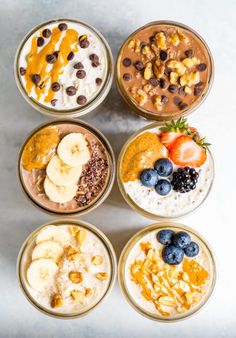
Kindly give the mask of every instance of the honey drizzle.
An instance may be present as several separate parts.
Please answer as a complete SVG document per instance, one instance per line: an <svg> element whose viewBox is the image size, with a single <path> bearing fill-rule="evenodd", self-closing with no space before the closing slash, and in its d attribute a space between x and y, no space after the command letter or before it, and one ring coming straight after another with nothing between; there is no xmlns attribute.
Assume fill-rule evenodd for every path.
<svg viewBox="0 0 236 338"><path fill-rule="evenodd" d="M55 47L64 32L60 31L58 27L57 27L52 30L52 33L49 41L38 53L38 49L37 42L38 36L34 36L31 44L31 48L27 56L27 65L25 77L26 83L26 89L28 93L32 93L31 92L34 87L37 96L36 99L39 100L41 96L45 91L49 81L50 87L47 94L44 99L44 102L50 102L54 97L54 93L51 88L51 84L58 81L58 76L64 73L64 68L68 63L67 57L70 52L78 52L78 32L73 29L68 29L65 34L58 49L59 53L57 59L55 63L51 65L46 61L46 56L53 53L55 51ZM41 78L40 83L37 87L32 80L32 74L39 74Z"/></svg>

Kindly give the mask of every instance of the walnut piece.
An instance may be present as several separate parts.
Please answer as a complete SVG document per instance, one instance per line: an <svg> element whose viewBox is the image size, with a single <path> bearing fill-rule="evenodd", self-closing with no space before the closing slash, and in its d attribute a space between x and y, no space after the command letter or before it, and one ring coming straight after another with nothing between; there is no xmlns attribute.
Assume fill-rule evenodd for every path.
<svg viewBox="0 0 236 338"><path fill-rule="evenodd" d="M70 271L72 272L69 272L68 276L71 281L76 284L81 283L83 280L83 276L81 272L74 271Z"/></svg>
<svg viewBox="0 0 236 338"><path fill-rule="evenodd" d="M64 302L62 297L61 294L57 293L58 294L54 294L51 301L51 305L53 308L57 308L63 306Z"/></svg>

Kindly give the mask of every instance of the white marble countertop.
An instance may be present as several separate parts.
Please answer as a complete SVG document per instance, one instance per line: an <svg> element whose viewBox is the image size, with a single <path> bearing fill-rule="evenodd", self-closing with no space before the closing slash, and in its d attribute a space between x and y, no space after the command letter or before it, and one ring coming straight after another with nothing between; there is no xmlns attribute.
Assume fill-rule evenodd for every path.
<svg viewBox="0 0 236 338"><path fill-rule="evenodd" d="M169 1L151 0L147 1L135 0L124 1L118 0L43 1L25 0L0 0L0 84L0 107L1 117L0 162L0 195L1 211L0 240L0 337L58 337L93 337L100 338L145 337L149 338L156 337L197 337L236 337L235 315L236 311L235 286L236 270L235 255L236 226L232 216L235 205L235 180L234 176L235 156L235 126L236 122L235 83L236 41L235 37L236 23L235 17L236 2L216 0L200 1L195 0ZM158 19L171 19L185 23L193 27L206 39L214 55L216 70L215 80L211 93L204 103L190 118L192 124L196 125L211 142L216 164L216 179L212 193L203 207L194 214L183 219L182 223L198 229L211 243L217 256L219 277L214 295L207 307L192 319L174 324L162 324L143 318L132 309L125 300L117 285L108 299L95 311L88 316L81 319L64 321L50 318L40 313L27 302L18 285L15 269L17 255L22 243L31 231L44 222L52 219L29 204L21 192L16 177L16 164L19 148L28 132L47 119L31 108L22 98L15 85L13 73L13 61L17 45L23 36L35 25L53 17L74 17L88 22L100 30L106 37L112 48L114 56L123 40L136 28L150 21ZM115 185L110 196L102 206L83 218L97 226L105 232L112 242L118 255L129 237L144 226L153 223L129 209ZM148 123L132 114L123 102L114 85L106 103L99 113L88 115L83 119L92 123L107 135L117 155L126 139L139 128Z"/></svg>

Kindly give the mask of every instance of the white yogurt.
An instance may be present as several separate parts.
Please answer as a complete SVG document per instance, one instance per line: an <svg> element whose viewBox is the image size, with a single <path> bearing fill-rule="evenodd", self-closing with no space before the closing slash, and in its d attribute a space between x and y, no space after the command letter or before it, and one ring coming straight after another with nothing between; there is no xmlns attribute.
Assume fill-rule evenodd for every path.
<svg viewBox="0 0 236 338"><path fill-rule="evenodd" d="M35 241L28 247L26 249L22 257L21 274L27 291L37 303L52 312L68 314L85 311L97 303L104 295L108 287L111 271L110 259L107 250L101 240L94 234L90 231L85 229L87 236L85 241L82 245L81 252L85 254L86 263L84 265L81 260L69 261L66 259L62 259L53 285L41 292L34 290L29 284L27 280L26 274L28 267L31 262L31 255L35 245ZM91 296L84 298L83 302L77 302L72 298L70 292L76 290L84 292L86 288L91 288L93 291ZM56 308L52 308L51 303L52 296L58 292L61 294L64 302L63 306ZM82 272L83 278L82 282L78 284L73 283L68 277L69 272L76 271ZM102 264L94 265L91 262L91 258L97 255L101 256L103 260ZM108 275L108 279L103 281L96 278L96 274L100 272L106 272ZM69 224L60 226L58 228L62 229L70 234ZM73 247L77 247L76 239L71 236L71 244ZM79 230L85 230L82 228L78 227Z"/></svg>
<svg viewBox="0 0 236 338"><path fill-rule="evenodd" d="M124 184L124 188L126 192L129 196L139 207L148 212L154 215L165 217L178 217L191 211L199 206L206 197L211 186L213 180L214 174L214 168L213 161L209 153L207 153L207 159L205 163L199 168L195 168L199 175L198 181L195 189L189 192L185 193L180 193L173 190L166 196L162 196L157 193L153 187L149 188L144 186L139 179L134 181L130 181ZM148 130L144 130L147 131L159 133L159 129L157 128ZM176 170L178 166L174 166L174 170Z"/></svg>
<svg viewBox="0 0 236 338"><path fill-rule="evenodd" d="M145 256L144 251L140 248L140 243L145 242L150 242L152 248L159 250L163 248L163 245L158 242L156 238L157 233L160 229L152 231L143 237L137 242L131 250L127 258L125 268L125 281L126 285L129 295L136 304L146 312L148 312L153 315L160 315L157 309L154 305L152 301L149 301L144 298L141 293L142 290L140 285L137 284L132 281L132 277L130 271L130 267L135 261L140 260L144 260ZM195 236L191 234L192 240L196 242L199 246L200 250L199 254L193 258L196 261L209 273L209 277L206 281L204 285L201 285L201 289L202 293L199 293L198 298L199 296L197 306L204 300L208 290L209 290L210 283L212 276L212 267L210 258L208 253ZM173 316L177 316L179 315L175 307L166 307L166 310ZM177 266L180 272L182 270L182 263ZM166 264L163 260L163 266Z"/></svg>
<svg viewBox="0 0 236 338"><path fill-rule="evenodd" d="M69 61L63 70L62 74L59 75L58 81L61 86L60 90L54 94L54 97L57 101L55 107L52 107L51 103L44 102L44 99L47 94L50 87L50 81L48 81L45 92L40 96L39 103L47 107L53 108L57 110L67 110L80 107L76 101L76 100L79 95L85 95L88 104L98 93L101 89L106 78L108 69L107 59L105 46L98 35L93 31L87 27L79 23L62 21L67 23L69 29L73 29L77 31L79 36L86 34L88 36L89 44L88 48L82 48L79 46L78 51L73 54L75 54L73 60ZM28 38L21 51L19 58L19 67L27 68L27 56L31 48L32 39L36 36L40 36L40 32L44 29L47 28L51 30L60 24L56 22L44 26L38 31ZM72 67L78 62L82 62L84 67L83 69L86 73L86 77L82 79L78 79L75 74L79 70ZM96 54L99 58L99 67L92 67L89 57L92 54ZM76 95L72 96L68 96L66 93L66 88L73 85L77 90ZM59 50L61 42L67 31L63 31L60 39L55 47L55 51ZM28 95L37 101L37 97L35 91L35 85L32 90ZM44 38L44 45L38 48L38 51L45 47L50 40L50 36L49 38ZM26 86L26 82L24 76L19 75L24 89ZM102 79L102 84L98 85L96 83L96 78ZM48 64L47 69L49 71L53 68L53 64Z"/></svg>

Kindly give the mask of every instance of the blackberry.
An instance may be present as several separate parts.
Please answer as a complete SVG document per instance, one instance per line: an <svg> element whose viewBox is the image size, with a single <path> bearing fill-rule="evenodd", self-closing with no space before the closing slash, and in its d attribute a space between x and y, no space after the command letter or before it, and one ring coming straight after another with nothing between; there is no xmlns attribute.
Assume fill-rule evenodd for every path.
<svg viewBox="0 0 236 338"><path fill-rule="evenodd" d="M195 169L193 168L187 167L183 167L185 168L178 168L178 170L173 173L173 177L172 178L171 183L173 190L181 193L185 193L195 189L198 179L199 175Z"/></svg>

